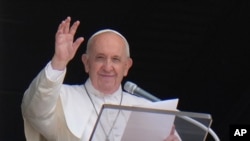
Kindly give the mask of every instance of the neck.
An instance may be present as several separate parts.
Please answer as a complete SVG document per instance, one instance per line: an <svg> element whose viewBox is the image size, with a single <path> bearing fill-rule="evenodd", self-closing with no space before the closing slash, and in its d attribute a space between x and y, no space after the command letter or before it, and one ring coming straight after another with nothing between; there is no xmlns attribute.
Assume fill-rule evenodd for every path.
<svg viewBox="0 0 250 141"><path fill-rule="evenodd" d="M122 89L120 85L117 89L110 91L112 90L105 90L107 89L103 90L100 90L95 87L92 83L90 79L88 79L85 84L88 88L90 93L98 96L105 97L103 96L108 96L115 95L119 93L119 95L122 91Z"/></svg>

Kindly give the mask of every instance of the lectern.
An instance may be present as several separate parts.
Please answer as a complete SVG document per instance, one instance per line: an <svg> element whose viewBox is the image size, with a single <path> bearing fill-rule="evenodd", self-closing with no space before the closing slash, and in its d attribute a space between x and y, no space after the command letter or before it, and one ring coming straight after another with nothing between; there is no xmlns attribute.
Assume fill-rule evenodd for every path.
<svg viewBox="0 0 250 141"><path fill-rule="evenodd" d="M169 134L174 125L177 135L181 138L182 141L204 141L208 135L209 131L212 121L211 115L209 114L189 112L175 111L157 109L140 107L104 104L101 110L92 133L89 141L163 141Z"/></svg>

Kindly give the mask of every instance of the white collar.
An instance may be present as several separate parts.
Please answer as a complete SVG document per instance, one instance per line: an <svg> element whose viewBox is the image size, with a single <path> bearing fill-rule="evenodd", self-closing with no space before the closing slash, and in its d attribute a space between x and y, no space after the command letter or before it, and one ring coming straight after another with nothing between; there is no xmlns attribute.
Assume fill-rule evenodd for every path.
<svg viewBox="0 0 250 141"><path fill-rule="evenodd" d="M106 97L106 98L111 97L120 97L121 93L122 95L122 91L121 84L118 89L119 90L117 90L113 93L108 95L103 93L96 89L94 87L92 84L91 79L90 81L89 77L85 83L86 88L88 89L89 93L99 97L103 97L101 98Z"/></svg>

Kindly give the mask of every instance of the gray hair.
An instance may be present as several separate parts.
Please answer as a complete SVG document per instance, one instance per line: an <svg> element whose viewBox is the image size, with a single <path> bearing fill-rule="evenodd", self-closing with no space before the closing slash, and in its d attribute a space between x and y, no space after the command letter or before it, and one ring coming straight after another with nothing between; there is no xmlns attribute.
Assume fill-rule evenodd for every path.
<svg viewBox="0 0 250 141"><path fill-rule="evenodd" d="M130 52L129 45L125 37L120 33L119 32L112 29L103 29L101 30L100 30L93 34L89 39L87 43L87 47L86 52L88 54L90 46L91 43L94 37L98 35L103 33L108 32L114 33L119 36L124 40L125 44L126 50L128 57L130 57Z"/></svg>

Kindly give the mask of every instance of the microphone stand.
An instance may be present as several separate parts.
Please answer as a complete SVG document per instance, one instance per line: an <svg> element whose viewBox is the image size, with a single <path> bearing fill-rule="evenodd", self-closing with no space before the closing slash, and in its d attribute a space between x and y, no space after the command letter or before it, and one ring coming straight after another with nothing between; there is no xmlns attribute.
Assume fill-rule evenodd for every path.
<svg viewBox="0 0 250 141"><path fill-rule="evenodd" d="M212 129L205 126L201 123L199 122L198 121L186 116L177 116L197 126L205 131L209 131L207 132L213 137L215 141L220 141L219 137L217 135Z"/></svg>
<svg viewBox="0 0 250 141"><path fill-rule="evenodd" d="M141 89L134 84L135 83L130 82L126 82L125 87L126 87L125 90L130 93L135 95L143 97L153 102L161 101L162 100L146 92L142 89ZM219 137L217 135L212 129L205 126L201 123L196 120L186 116L177 116L197 126L205 131L209 131L208 132L215 140L216 141L220 141ZM133 91L136 89L140 89L139 90L145 94L143 95L139 94L135 94L137 93Z"/></svg>
<svg viewBox="0 0 250 141"><path fill-rule="evenodd" d="M201 123L199 122L198 121L186 116L177 116L197 126L205 131L209 131L207 132L213 137L215 141L220 141L219 137L217 135L212 129L205 126ZM157 102L156 99L154 99L150 101ZM159 99L158 101L160 101Z"/></svg>

